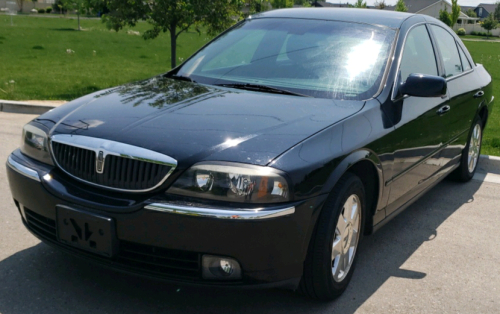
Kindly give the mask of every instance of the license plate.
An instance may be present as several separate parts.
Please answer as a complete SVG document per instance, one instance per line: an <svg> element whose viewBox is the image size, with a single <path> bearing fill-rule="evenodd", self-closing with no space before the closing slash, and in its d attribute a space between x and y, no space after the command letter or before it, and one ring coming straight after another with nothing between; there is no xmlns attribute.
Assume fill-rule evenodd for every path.
<svg viewBox="0 0 500 314"><path fill-rule="evenodd" d="M57 206L57 228L59 241L68 245L108 257L112 257L116 251L116 247L115 226L112 218L102 216L75 209L65 206Z"/></svg>

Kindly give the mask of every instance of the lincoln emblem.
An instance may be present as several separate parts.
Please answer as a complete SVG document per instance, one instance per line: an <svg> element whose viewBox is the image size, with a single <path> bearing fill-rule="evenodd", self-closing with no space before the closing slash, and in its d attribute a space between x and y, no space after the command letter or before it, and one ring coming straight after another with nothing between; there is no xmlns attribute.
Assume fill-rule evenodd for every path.
<svg viewBox="0 0 500 314"><path fill-rule="evenodd" d="M98 156L96 160L96 172L100 174L104 173L103 172L104 164L104 160L103 151L99 151Z"/></svg>

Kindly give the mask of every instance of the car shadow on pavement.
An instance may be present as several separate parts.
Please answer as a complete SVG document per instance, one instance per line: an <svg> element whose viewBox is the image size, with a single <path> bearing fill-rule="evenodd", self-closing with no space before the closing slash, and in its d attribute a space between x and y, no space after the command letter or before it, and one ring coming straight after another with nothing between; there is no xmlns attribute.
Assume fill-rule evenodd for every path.
<svg viewBox="0 0 500 314"><path fill-rule="evenodd" d="M38 244L0 261L0 313L6 314L19 313L55 313L59 312L86 313L90 312L125 313L232 313L313 313L326 312L353 313L391 277L397 277L413 280L424 278L426 274L416 269L404 269L401 265L424 243L438 237L437 228L465 203L471 202L483 182L471 181L465 185L445 180L376 233L365 238L359 249L359 260L351 283L345 293L334 302L322 303L310 300L299 293L283 290L243 290L183 287L125 274L83 261L55 250L44 244Z"/></svg>

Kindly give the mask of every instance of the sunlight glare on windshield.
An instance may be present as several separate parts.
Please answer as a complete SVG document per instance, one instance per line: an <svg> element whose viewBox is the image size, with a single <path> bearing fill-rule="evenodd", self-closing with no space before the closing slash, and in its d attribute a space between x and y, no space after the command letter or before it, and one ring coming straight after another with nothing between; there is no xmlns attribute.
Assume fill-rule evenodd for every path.
<svg viewBox="0 0 500 314"><path fill-rule="evenodd" d="M358 45L354 46L349 54L346 66L349 76L350 81L353 81L356 77L362 73L367 70L371 70L377 61L382 45L374 41L374 33L372 32L371 38L365 41Z"/></svg>

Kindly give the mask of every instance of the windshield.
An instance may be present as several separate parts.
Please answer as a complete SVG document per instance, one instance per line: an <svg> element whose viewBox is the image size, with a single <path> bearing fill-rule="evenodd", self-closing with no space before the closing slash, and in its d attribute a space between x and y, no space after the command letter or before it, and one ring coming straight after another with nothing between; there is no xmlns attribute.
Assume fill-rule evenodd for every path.
<svg viewBox="0 0 500 314"><path fill-rule="evenodd" d="M376 93L380 85L395 34L394 30L388 28L362 24L333 21L294 19L265 19L248 19L221 36L200 51L179 68L177 75L187 77L199 83L214 85L237 84L255 84L277 88L313 97L358 100L370 98Z"/></svg>

